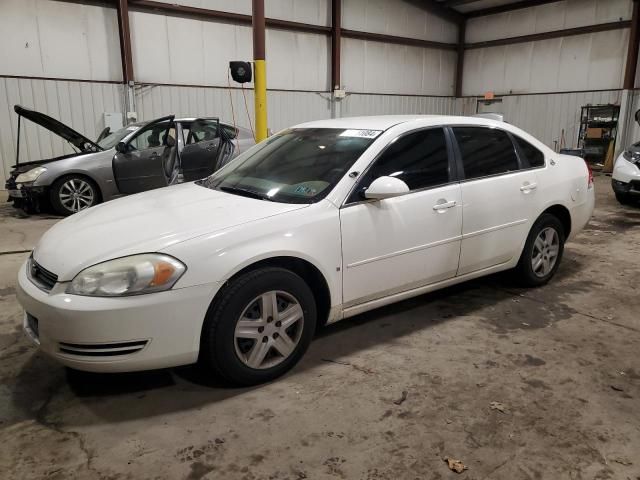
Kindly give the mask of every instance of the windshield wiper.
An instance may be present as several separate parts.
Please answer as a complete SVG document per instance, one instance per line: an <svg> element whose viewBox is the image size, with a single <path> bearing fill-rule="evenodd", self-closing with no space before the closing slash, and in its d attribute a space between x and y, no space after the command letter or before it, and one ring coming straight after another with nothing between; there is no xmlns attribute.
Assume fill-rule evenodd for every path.
<svg viewBox="0 0 640 480"><path fill-rule="evenodd" d="M223 187L218 187L218 189L225 192L239 195L251 198L259 199L264 200L273 201L271 198L264 194L250 190L239 188L238 187L222 186Z"/></svg>

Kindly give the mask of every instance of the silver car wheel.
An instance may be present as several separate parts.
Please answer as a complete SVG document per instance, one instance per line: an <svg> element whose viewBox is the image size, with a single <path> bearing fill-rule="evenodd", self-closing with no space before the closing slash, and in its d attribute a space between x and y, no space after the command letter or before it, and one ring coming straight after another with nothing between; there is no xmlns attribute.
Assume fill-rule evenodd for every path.
<svg viewBox="0 0 640 480"><path fill-rule="evenodd" d="M294 351L300 341L304 325L304 313L298 300L290 294L282 291L269 291L255 298L246 306L236 324L234 336L235 350L238 357L246 366L255 369L266 369L276 366L288 358Z"/></svg>
<svg viewBox="0 0 640 480"><path fill-rule="evenodd" d="M93 205L95 197L93 188L88 182L79 178L72 178L61 185L58 195L61 204L69 211L76 212L90 207Z"/></svg>
<svg viewBox="0 0 640 480"><path fill-rule="evenodd" d="M552 227L547 227L540 232L536 238L533 247L531 262L532 269L535 275L539 277L544 277L550 273L556 264L560 248L558 232Z"/></svg>

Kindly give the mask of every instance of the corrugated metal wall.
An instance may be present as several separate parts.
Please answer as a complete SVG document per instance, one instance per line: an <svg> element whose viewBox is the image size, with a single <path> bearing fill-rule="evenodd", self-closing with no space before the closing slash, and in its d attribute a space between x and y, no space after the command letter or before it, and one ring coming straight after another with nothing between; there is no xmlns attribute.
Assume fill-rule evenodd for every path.
<svg viewBox="0 0 640 480"><path fill-rule="evenodd" d="M349 94L345 99L341 100L340 109L341 116L345 117L349 116L366 115L397 114L432 114L453 115L458 112L457 100L452 97L414 96L390 95L364 94Z"/></svg>
<svg viewBox="0 0 640 480"><path fill-rule="evenodd" d="M9 173L9 167L15 163L15 146L17 131L17 116L12 107L17 104L43 112L69 125L92 140L96 139L103 127L103 112L123 112L123 87L117 84L51 80L0 78L0 142L0 178L6 178ZM60 138L37 126L31 122L24 120L21 127L21 144L20 161L26 161L47 158L73 152L72 148Z"/></svg>
<svg viewBox="0 0 640 480"><path fill-rule="evenodd" d="M552 148L555 146L555 142L560 143L563 129L566 148L575 148L580 125L580 107L590 104L620 104L622 91L618 90L610 91L547 94L521 95L506 96L502 97L502 105L505 121L515 125L525 130ZM466 98L458 100L459 114L470 115L476 113L477 98Z"/></svg>
<svg viewBox="0 0 640 480"><path fill-rule="evenodd" d="M565 29L630 19L632 11L632 0L564 0L535 7L515 10L508 12L469 19L466 28L466 42L471 43L527 35ZM473 7L481 8L479 2Z"/></svg>
<svg viewBox="0 0 640 480"><path fill-rule="evenodd" d="M622 86L629 34L629 28L533 42L467 50L465 56L463 95L478 95L490 90L499 94L543 93L547 92L614 89ZM469 20L466 31L466 43L477 42L629 19L631 19L632 0L567 0Z"/></svg>
<svg viewBox="0 0 640 480"><path fill-rule="evenodd" d="M0 0L0 74L12 75L83 79L87 80L120 81L122 77L116 10L99 6L47 0Z"/></svg>
<svg viewBox="0 0 640 480"><path fill-rule="evenodd" d="M456 51L449 51L343 38L342 43L342 85L347 91L363 93L378 93L416 95L453 95L454 89L456 61ZM426 11L414 2L407 2L376 0L343 0L342 19L342 27L347 29L415 38L448 43L457 43L457 24L442 19Z"/></svg>
<svg viewBox="0 0 640 480"><path fill-rule="evenodd" d="M398 45L344 38L342 42L342 85L347 91L365 93L379 93L417 95L453 95L454 89L457 55L455 51Z"/></svg>
<svg viewBox="0 0 640 480"><path fill-rule="evenodd" d="M252 60L252 31L250 26L246 26L139 12L130 12L132 51L136 80L143 83L163 83L193 85L208 85L222 87L228 84L228 65L231 60ZM329 37L322 35L268 29L266 33L267 67L267 82L270 88L318 91L327 91L329 87ZM251 82L247 87L252 88Z"/></svg>
<svg viewBox="0 0 640 480"><path fill-rule="evenodd" d="M244 91L237 89L229 89L209 87L193 87L150 85L138 85L136 89L136 107L139 120L147 120L169 114L180 116L216 116L228 122L235 121L237 125L249 128L253 122L254 106L253 91L246 87ZM309 120L330 118L331 111L328 93L281 91L267 91L268 127L274 132L286 127Z"/></svg>

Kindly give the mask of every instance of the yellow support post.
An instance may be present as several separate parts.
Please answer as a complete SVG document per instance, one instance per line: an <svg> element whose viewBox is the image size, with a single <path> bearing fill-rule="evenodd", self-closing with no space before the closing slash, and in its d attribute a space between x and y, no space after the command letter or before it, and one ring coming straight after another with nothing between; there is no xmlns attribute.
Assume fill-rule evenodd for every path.
<svg viewBox="0 0 640 480"><path fill-rule="evenodd" d="M253 0L252 7L253 43L254 65L254 88L255 110L255 119L256 131L255 129L256 142L259 142L267 138L267 108L266 85L265 43L265 17L264 0Z"/></svg>
<svg viewBox="0 0 640 480"><path fill-rule="evenodd" d="M255 110L255 122L256 128L255 133L257 143L267 138L267 109L266 86L266 71L265 60L257 60L256 58L254 65L254 75L255 73L254 84Z"/></svg>

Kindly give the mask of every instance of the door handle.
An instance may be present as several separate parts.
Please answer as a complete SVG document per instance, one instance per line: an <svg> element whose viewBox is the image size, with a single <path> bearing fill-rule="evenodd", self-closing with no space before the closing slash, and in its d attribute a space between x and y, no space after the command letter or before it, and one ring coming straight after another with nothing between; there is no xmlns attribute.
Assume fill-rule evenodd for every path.
<svg viewBox="0 0 640 480"><path fill-rule="evenodd" d="M524 192L522 193L527 193L537 188L537 184L535 183L525 183L520 187L520 191Z"/></svg>
<svg viewBox="0 0 640 480"><path fill-rule="evenodd" d="M443 199L433 206L433 210L437 212L442 213L448 209L455 207L458 203L455 201L447 201Z"/></svg>

